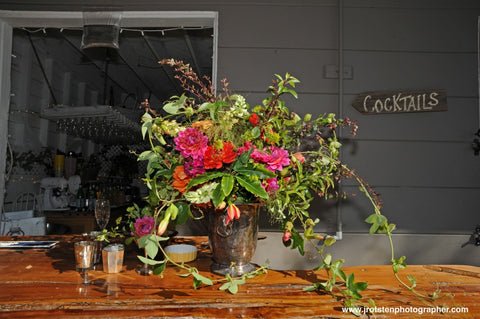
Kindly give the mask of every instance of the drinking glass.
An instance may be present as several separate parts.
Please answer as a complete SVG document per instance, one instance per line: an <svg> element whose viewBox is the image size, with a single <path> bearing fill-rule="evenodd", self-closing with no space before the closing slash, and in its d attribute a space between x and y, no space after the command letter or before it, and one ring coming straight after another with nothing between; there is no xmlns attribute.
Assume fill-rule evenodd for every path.
<svg viewBox="0 0 480 319"><path fill-rule="evenodd" d="M93 268L94 260L94 251L95 249L94 242L90 241L79 241L74 244L74 249L76 265L76 271L79 272L82 278L82 284L88 284L87 272Z"/></svg>
<svg viewBox="0 0 480 319"><path fill-rule="evenodd" d="M136 272L141 275L144 276L150 276L153 272L152 268L149 264L145 263L143 265L136 268ZM147 258L148 255L147 254L146 249L144 249L145 258Z"/></svg>
<svg viewBox="0 0 480 319"><path fill-rule="evenodd" d="M108 223L110 216L110 204L109 200L102 199L98 199L96 200L95 209L95 217L98 225L102 231L106 226Z"/></svg>

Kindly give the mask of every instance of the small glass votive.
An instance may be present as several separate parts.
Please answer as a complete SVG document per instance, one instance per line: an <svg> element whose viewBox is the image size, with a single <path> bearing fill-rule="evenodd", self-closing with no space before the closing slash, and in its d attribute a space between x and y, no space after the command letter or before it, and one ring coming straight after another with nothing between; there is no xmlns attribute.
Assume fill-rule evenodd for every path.
<svg viewBox="0 0 480 319"><path fill-rule="evenodd" d="M124 252L124 244L111 244L103 248L102 252L103 266L103 271L107 273L117 273L121 272L123 266Z"/></svg>
<svg viewBox="0 0 480 319"><path fill-rule="evenodd" d="M76 271L85 272L92 269L93 267L94 246L94 242L90 241L82 241L74 243L74 249L76 265Z"/></svg>

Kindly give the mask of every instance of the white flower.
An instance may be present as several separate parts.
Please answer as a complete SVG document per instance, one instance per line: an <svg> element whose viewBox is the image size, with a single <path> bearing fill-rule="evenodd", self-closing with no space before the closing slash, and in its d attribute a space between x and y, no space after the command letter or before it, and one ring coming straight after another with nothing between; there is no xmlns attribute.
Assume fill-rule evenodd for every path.
<svg viewBox="0 0 480 319"><path fill-rule="evenodd" d="M199 204L203 203L207 203L211 201L213 196L213 192L218 185L217 181L212 183L206 184L194 191L189 191L184 194L184 196L189 202Z"/></svg>
<svg viewBox="0 0 480 319"><path fill-rule="evenodd" d="M242 118L249 115L248 108L249 107L244 97L240 95L236 94L231 96L230 95L230 99L235 101L235 104L231 107L230 111L236 116Z"/></svg>

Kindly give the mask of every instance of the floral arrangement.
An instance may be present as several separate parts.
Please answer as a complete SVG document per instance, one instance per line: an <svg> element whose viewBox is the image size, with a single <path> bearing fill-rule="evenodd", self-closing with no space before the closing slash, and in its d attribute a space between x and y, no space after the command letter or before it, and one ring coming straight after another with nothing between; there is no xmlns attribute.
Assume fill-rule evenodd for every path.
<svg viewBox="0 0 480 319"><path fill-rule="evenodd" d="M315 245L321 239L322 246L317 248L324 261L318 268L326 270L329 276L329 282L314 284L309 290L322 289L334 294L336 290L349 300L357 300L362 296L358 293L366 287L366 283L355 283L352 276L346 276L341 269L342 260L333 261L331 255L324 252L323 248L332 244L335 239L314 233L314 226L320 221L309 218L310 203L316 196L327 199L346 196L337 192L337 184L344 178L354 178L359 182L360 188L372 203L374 212L366 221L371 224L370 233L385 233L391 239L391 233L395 227L380 212L381 205L375 193L357 174L339 160L339 151L341 144L336 137L336 129L340 127L350 127L352 136L356 134L357 124L347 118L339 119L333 114L325 114L314 118L308 114L302 118L288 109L281 98L285 95L298 96L294 89L299 80L287 73L284 77L277 75L268 89L268 95L260 105L251 107L242 95L230 93L227 80L222 80L221 94L216 95L210 79L198 77L188 64L171 59L158 62L173 68L184 91L180 96L174 96L165 103L162 110L154 110L147 101L142 104L146 111L143 117L142 134L150 144L151 148L138 155L139 160L148 161L146 174L143 180L150 190L145 208L135 205L129 209L130 229L132 234L146 251L146 257L138 256L143 262L155 266L154 272L158 274L162 272L168 259L160 261L154 260L169 224L181 224L190 218L202 218L192 213L200 207L213 207L224 210L228 224L241 216L240 204L261 202L271 219L283 231L283 244L304 253L305 240ZM194 268L178 265L193 274L195 287L205 284L212 284L211 280L200 275ZM404 257L395 260L392 248L392 263L395 275L404 266ZM235 293L237 284L244 281L229 278L228 290ZM414 286L403 284L411 290Z"/></svg>

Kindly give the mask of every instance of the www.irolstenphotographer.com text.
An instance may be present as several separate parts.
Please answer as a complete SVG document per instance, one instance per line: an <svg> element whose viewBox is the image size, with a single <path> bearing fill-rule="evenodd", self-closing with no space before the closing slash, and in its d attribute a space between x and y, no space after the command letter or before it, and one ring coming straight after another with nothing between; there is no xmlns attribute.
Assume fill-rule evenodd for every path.
<svg viewBox="0 0 480 319"><path fill-rule="evenodd" d="M443 314L464 313L468 313L468 307L415 307L411 306L407 307L403 307L398 307L348 307L342 308L343 312L355 313L368 314L410 314Z"/></svg>

